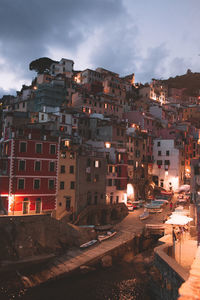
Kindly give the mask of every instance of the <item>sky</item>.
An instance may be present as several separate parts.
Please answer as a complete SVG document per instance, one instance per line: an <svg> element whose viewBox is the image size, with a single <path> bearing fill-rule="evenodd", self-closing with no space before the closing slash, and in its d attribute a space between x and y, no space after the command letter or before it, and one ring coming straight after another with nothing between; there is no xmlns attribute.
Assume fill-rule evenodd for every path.
<svg viewBox="0 0 200 300"><path fill-rule="evenodd" d="M41 57L47 57L59 61L62 57L74 60L74 70L83 70L87 68L95 69L101 67L111 70L123 76L131 73L135 73L136 82L150 82L152 78L163 79L173 76L185 74L189 68L194 72L200 72L200 20L199 16L200 6L200 0L86 0L0 0L0 96L7 94L15 94L16 90L20 90L23 84L29 85L37 74L29 69L30 62Z"/></svg>

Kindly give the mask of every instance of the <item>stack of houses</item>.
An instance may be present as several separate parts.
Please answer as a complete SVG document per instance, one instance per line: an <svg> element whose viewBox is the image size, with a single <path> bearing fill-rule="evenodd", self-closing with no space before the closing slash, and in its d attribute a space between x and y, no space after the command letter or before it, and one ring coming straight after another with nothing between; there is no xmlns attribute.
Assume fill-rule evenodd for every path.
<svg viewBox="0 0 200 300"><path fill-rule="evenodd" d="M59 63L52 63L50 70L38 75L29 86L23 86L16 96L3 96L0 105L1 128L0 153L0 213L12 215L26 215L51 213L59 219L66 215L73 220L87 207L93 205L99 206L120 203L127 203L128 199L134 200L141 199L146 200L154 195L155 189L162 188L175 191L184 183L190 183L191 177L195 165L199 158L200 133L199 120L200 113L198 97L190 97L182 99L182 92L177 89L169 89L154 79L150 84L142 85L135 84L134 73L122 78L117 73L101 68L94 70L87 69L82 71L73 71L74 61L62 58ZM196 198L197 188L194 193Z"/></svg>

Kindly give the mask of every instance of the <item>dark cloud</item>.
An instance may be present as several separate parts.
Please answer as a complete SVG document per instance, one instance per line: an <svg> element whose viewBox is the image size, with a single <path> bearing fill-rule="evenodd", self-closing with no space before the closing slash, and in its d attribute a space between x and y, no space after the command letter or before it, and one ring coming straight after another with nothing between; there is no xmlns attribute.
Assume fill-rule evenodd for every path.
<svg viewBox="0 0 200 300"><path fill-rule="evenodd" d="M149 81L153 77L159 78L177 71L176 67L181 70L181 61L175 58L175 61L170 62L167 46L162 42L165 41L165 32L159 30L159 26L154 26L152 38L157 37L156 31L158 31L158 40L149 48L145 57L142 53L145 49L146 45L144 40L141 41L142 31L142 25L152 28L154 19L151 20L151 14L156 12L155 6L149 5L147 12L141 8L140 4L132 1L116 0L1 0L0 13L0 66L1 74L0 79L4 76L3 73L7 74L7 81L11 80L9 76L9 72L13 74L11 88L15 82L26 83L34 77L34 72L30 72L28 68L31 61L40 57L47 56L54 59L59 60L64 57L74 60L76 69L76 62L83 60L89 63L87 67L103 67L112 70L122 75L135 72L137 80L142 82ZM0 86L5 88L1 79ZM129 2L129 6L124 5ZM150 43L153 40L149 38ZM163 29L167 30L168 26Z"/></svg>
<svg viewBox="0 0 200 300"><path fill-rule="evenodd" d="M2 0L0 12L0 55L6 62L9 67L12 67L14 72L18 72L19 76L32 77L28 71L28 66L31 60L48 55L48 48L52 46L66 49L72 53L75 53L79 46L88 36L92 34L95 29L101 26L123 14L124 10L121 0L67 0L50 0L46 1L36 0L32 1L22 0Z"/></svg>

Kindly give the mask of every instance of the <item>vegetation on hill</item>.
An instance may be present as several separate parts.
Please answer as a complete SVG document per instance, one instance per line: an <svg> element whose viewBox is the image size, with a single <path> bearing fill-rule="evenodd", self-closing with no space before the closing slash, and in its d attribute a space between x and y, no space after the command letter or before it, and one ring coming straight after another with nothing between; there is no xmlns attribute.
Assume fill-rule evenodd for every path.
<svg viewBox="0 0 200 300"><path fill-rule="evenodd" d="M170 77L169 79L165 80L161 80L161 84L162 83L166 85L170 88L176 88L180 89L185 88L185 94L193 96L198 95L198 91L200 88L200 73L195 72L194 74L190 69L188 69L186 74L174 77L175 78Z"/></svg>
<svg viewBox="0 0 200 300"><path fill-rule="evenodd" d="M33 61L29 64L29 68L30 70L34 70L38 73L41 74L45 72L48 72L50 69L51 64L55 63L59 63L58 62L51 59L47 57L44 57L37 59Z"/></svg>

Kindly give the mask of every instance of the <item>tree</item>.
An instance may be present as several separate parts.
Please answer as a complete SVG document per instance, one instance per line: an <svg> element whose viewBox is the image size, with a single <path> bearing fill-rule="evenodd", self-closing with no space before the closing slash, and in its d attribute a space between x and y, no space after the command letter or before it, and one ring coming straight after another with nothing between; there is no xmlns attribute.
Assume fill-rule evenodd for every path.
<svg viewBox="0 0 200 300"><path fill-rule="evenodd" d="M30 70L34 70L38 73L41 74L45 72L46 71L47 73L50 69L50 66L54 63L58 63L58 61L55 61L47 57L43 57L38 59L37 59L33 61L29 64L29 68Z"/></svg>

